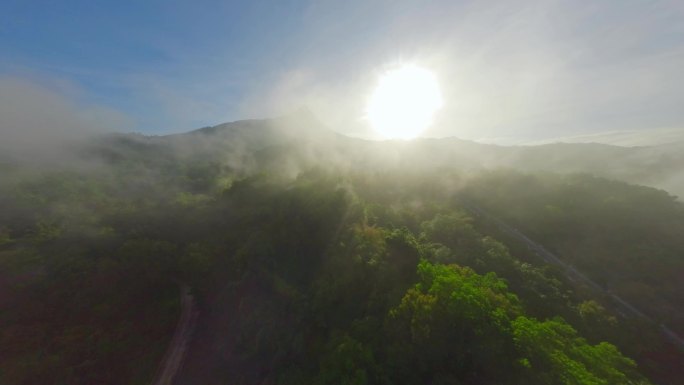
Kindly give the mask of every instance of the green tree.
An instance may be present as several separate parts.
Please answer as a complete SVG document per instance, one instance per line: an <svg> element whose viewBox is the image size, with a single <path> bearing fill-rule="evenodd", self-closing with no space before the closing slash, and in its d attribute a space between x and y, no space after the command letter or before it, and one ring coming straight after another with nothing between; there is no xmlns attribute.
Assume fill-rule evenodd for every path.
<svg viewBox="0 0 684 385"><path fill-rule="evenodd" d="M398 306L390 311L388 319L390 369L399 383L431 383L448 379L473 380L478 378L496 382L510 377L515 364L509 357L514 353L509 319L521 311L516 297L506 290L506 284L493 274L479 275L469 268L436 264L423 261L418 266L419 283L408 291Z"/></svg>
<svg viewBox="0 0 684 385"><path fill-rule="evenodd" d="M521 362L526 364L527 371L526 375L530 383L539 384L592 385L647 384L647 381L637 374L634 362L630 359L623 356L614 345L604 342L594 345L589 345L586 340L578 336L576 330L559 318L541 322L521 315L513 321L514 337L517 346L524 357Z"/></svg>

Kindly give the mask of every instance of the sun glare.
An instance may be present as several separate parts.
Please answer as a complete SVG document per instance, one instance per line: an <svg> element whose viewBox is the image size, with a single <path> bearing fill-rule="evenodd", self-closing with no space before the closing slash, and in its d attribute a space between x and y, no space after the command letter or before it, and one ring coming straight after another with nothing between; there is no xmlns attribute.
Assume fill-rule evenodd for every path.
<svg viewBox="0 0 684 385"><path fill-rule="evenodd" d="M390 139L411 139L417 137L432 123L434 114L442 105L442 98L438 83L433 73L426 69L413 65L406 65L389 71L381 76L374 91L369 97L366 108L366 117L375 131L384 137Z"/></svg>

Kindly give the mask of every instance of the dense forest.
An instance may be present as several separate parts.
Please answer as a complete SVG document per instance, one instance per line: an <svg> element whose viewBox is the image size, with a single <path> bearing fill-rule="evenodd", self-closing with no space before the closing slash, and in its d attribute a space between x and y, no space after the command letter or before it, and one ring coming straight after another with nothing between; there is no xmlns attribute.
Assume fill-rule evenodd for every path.
<svg viewBox="0 0 684 385"><path fill-rule="evenodd" d="M184 136L153 138L119 135L102 138L76 151L78 159L50 165L3 161L0 165L0 384L150 384L180 316L178 286L190 285L201 314L177 384L679 384L684 377L682 352L661 335L660 323L683 335L684 205L664 191L584 174L526 173L509 169L485 171L405 156L425 152L386 142L380 147L326 133L283 135L269 123L254 122L240 127L207 128ZM606 289L618 293L654 321L621 315L606 296L569 279L560 268L548 265L485 218L474 215L465 203L476 204L546 246Z"/></svg>

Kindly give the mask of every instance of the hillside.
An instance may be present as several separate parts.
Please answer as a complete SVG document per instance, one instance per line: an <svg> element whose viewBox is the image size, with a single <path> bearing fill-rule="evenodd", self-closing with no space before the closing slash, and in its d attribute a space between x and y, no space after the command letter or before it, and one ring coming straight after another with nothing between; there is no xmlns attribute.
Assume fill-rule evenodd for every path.
<svg viewBox="0 0 684 385"><path fill-rule="evenodd" d="M0 194L0 322L0 383L26 384L150 383L179 317L178 285L189 285L199 308L198 326L177 379L178 384L260 383L367 384L457 383L474 384L678 384L684 377L681 352L660 333L659 322L684 332L681 277L684 267L680 230L684 228L683 204L664 191L611 179L661 178L678 173L676 147L626 148L592 144L501 147L453 139L373 142L345 137L325 129L306 112L279 119L241 121L169 136L109 135L78 148L67 162L47 165L4 162ZM465 201L477 204L529 235L608 289L634 304L658 322L623 315L608 299L549 265L487 220L469 212Z"/></svg>

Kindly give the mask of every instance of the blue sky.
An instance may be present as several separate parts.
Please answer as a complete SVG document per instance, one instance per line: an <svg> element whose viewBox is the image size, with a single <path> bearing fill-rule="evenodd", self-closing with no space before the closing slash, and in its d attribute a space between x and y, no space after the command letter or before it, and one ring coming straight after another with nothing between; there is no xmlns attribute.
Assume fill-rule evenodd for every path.
<svg viewBox="0 0 684 385"><path fill-rule="evenodd" d="M3 72L41 79L47 78L67 80L82 88L91 101L117 109L133 117L135 128L147 131L185 129L212 123L212 119L234 119L234 106L248 87L269 71L270 62L286 63L283 53L291 36L297 33L299 3L281 1L269 4L219 2L185 3L162 1L135 2L91 1L46 2L8 1L1 6L2 21L0 38L3 47L1 59ZM175 116L193 113L197 116Z"/></svg>
<svg viewBox="0 0 684 385"><path fill-rule="evenodd" d="M103 113L112 119L114 129L152 133L177 132L237 119L274 116L305 104L333 129L353 135L368 136L368 128L362 118L364 101L380 71L399 61L414 62L433 70L440 80L446 104L426 136L455 136L496 141L530 140L624 130L649 130L684 127L684 26L684 8L679 1L644 1L622 0L591 2L563 0L531 1L354 1L63 1L4 0L0 5L0 80L12 83L12 92L20 99L22 86L61 97L76 116Z"/></svg>

